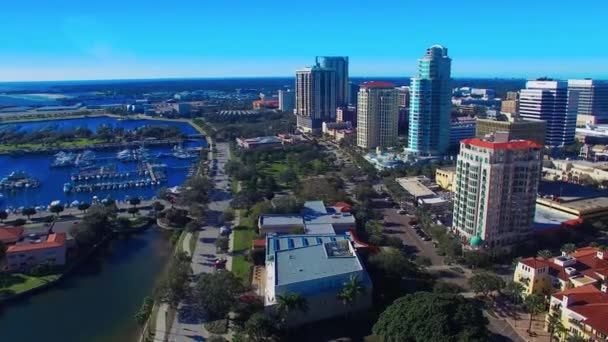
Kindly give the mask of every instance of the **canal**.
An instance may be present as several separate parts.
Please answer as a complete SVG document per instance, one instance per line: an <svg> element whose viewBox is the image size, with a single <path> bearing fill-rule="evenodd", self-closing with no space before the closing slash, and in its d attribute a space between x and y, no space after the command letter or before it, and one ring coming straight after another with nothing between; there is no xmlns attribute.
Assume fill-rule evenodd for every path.
<svg viewBox="0 0 608 342"><path fill-rule="evenodd" d="M140 234L112 241L87 262L57 286L27 298L3 305L0 309L0 341L23 342L132 342L137 340L139 329L134 317L145 296L152 295L154 288L170 256L171 248L166 232L162 231L157 228L151 228Z"/></svg>

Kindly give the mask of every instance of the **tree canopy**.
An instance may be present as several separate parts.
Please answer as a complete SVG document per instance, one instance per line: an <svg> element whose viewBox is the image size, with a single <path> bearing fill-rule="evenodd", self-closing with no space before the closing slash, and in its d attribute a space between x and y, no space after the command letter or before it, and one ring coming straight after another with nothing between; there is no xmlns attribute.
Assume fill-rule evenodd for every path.
<svg viewBox="0 0 608 342"><path fill-rule="evenodd" d="M398 299L383 312L373 327L373 333L379 336L386 342L412 342L443 341L447 342L456 341L488 341L489 333L486 327L487 321L480 309L474 306L472 302L459 295L418 292Z"/></svg>
<svg viewBox="0 0 608 342"><path fill-rule="evenodd" d="M243 291L243 286L240 279L236 277L233 273L226 271L219 271L214 273L205 273L201 275L196 285L195 292L198 303L208 311L212 316L219 317L225 317L228 313L236 305L236 296Z"/></svg>

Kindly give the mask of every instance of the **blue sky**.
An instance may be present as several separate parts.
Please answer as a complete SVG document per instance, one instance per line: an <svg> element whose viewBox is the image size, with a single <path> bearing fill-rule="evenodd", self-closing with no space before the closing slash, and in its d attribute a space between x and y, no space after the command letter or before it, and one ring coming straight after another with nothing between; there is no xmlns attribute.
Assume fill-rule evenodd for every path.
<svg viewBox="0 0 608 342"><path fill-rule="evenodd" d="M311 64L315 55L348 55L351 61L351 76L408 76L414 74L417 60L429 45L441 44L449 48L455 77L585 77L608 78L608 0L509 0L505 1L453 0L358 0L344 1L322 0L223 0L157 1L125 0L85 1L65 0L7 1L0 5L0 81L180 77L286 76L293 74L295 69Z"/></svg>

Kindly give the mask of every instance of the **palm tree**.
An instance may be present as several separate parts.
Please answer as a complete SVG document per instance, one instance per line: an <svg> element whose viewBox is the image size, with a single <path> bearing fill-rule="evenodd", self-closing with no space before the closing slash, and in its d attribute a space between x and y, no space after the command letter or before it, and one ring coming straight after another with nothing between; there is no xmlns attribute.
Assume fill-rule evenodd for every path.
<svg viewBox="0 0 608 342"><path fill-rule="evenodd" d="M562 244L561 251L568 254L569 254L573 253L576 249L576 245L573 243L567 243L563 245Z"/></svg>
<svg viewBox="0 0 608 342"><path fill-rule="evenodd" d="M584 337L579 335L571 335L567 336L565 341L568 342L585 342L588 340Z"/></svg>
<svg viewBox="0 0 608 342"><path fill-rule="evenodd" d="M550 341L553 341L555 335L561 335L561 334L565 328L562 323L561 320L559 312L553 312L549 317L547 322L548 328L550 335Z"/></svg>
<svg viewBox="0 0 608 342"><path fill-rule="evenodd" d="M511 281L507 283L505 287L505 291L509 298L515 303L520 303L523 294L525 289L523 285L522 284L518 282Z"/></svg>
<svg viewBox="0 0 608 342"><path fill-rule="evenodd" d="M537 253L538 256L544 259L548 259L552 257L553 255L550 250L544 249L543 250L539 250Z"/></svg>
<svg viewBox="0 0 608 342"><path fill-rule="evenodd" d="M287 294L277 296L277 311L282 315L284 320L290 312L299 311L305 313L309 310L307 299L301 295L296 293L285 293Z"/></svg>
<svg viewBox="0 0 608 342"><path fill-rule="evenodd" d="M530 317L528 331L529 332L531 331L533 316L540 313L544 311L545 307L545 302L543 297L537 294L532 294L527 296L524 300L524 307L526 311L530 314Z"/></svg>
<svg viewBox="0 0 608 342"><path fill-rule="evenodd" d="M358 277L359 276L353 275L349 278L349 281L345 283L342 289L338 294L337 297L343 304L348 305L352 305L357 299L361 295L366 291Z"/></svg>

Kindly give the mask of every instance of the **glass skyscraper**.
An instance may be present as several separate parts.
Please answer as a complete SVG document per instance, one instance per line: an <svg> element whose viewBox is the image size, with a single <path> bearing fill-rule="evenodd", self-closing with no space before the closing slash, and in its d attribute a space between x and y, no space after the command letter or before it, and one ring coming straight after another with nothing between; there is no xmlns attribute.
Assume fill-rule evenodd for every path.
<svg viewBox="0 0 608 342"><path fill-rule="evenodd" d="M448 49L439 45L435 45L427 49L425 56L418 61L418 75L410 80L410 102L409 121L408 150L423 155L440 155L445 153L449 144L449 138L451 107L451 60L448 56Z"/></svg>
<svg viewBox="0 0 608 342"><path fill-rule="evenodd" d="M332 69L335 71L336 85L336 105L339 107L343 107L349 105L349 58L345 56L316 56L316 64L326 69Z"/></svg>

